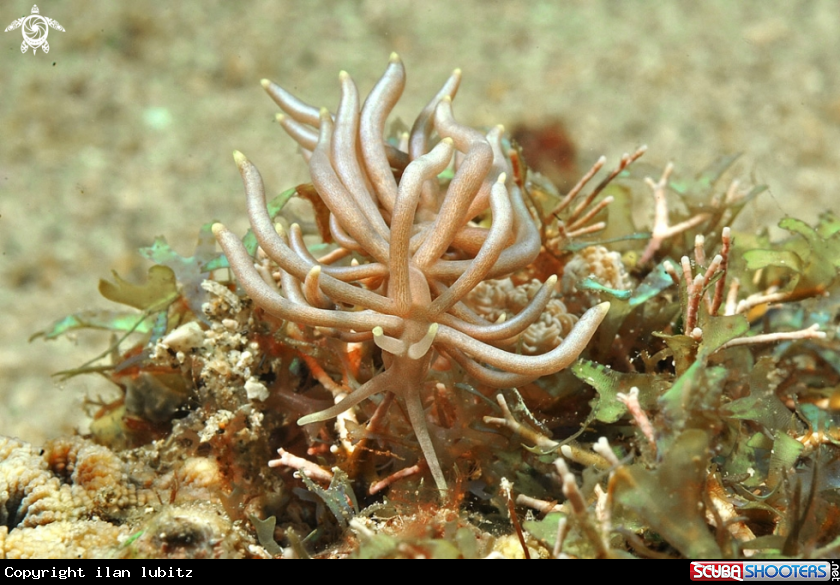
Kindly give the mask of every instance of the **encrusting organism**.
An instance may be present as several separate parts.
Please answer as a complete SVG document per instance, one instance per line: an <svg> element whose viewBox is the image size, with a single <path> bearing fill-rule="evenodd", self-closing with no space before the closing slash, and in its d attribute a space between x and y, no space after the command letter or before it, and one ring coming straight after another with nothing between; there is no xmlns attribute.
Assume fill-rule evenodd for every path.
<svg viewBox="0 0 840 585"><path fill-rule="evenodd" d="M599 298L594 291L586 289L581 290L577 284L588 279L594 280L600 285L616 291L632 290L633 282L626 269L618 252L609 250L603 246L593 245L585 248L574 254L564 268L563 276L560 283L560 287L567 302L571 300L576 300L584 306L589 307L597 303Z"/></svg>
<svg viewBox="0 0 840 585"><path fill-rule="evenodd" d="M492 322L502 319L506 319L508 314L516 314L526 307L533 297L537 295L543 284L534 278L531 282L514 285L510 278L495 280L488 280L481 283L468 295L464 302L479 315ZM520 348L523 353L531 355L543 353L557 346L571 331L578 320L577 315L569 311L564 303L558 298L553 298L547 304L543 312L537 320L524 330L520 338Z"/></svg>
<svg viewBox="0 0 840 585"><path fill-rule="evenodd" d="M302 417L297 424L305 425L334 418L375 393L391 392L402 397L413 429L438 489L446 490L446 482L431 439L421 397L435 352L457 362L471 377L491 387L504 388L523 384L567 367L580 355L609 309L609 303L598 304L584 314L560 345L541 355L522 355L500 348L540 318L553 294L557 277L549 277L531 301L517 316L496 322L486 321L461 301L484 279L502 277L529 266L541 249L540 231L524 201L520 183L504 147L501 126L485 134L456 122L451 105L461 79L457 69L419 115L397 147L385 139L385 121L403 91L406 73L400 59L393 54L385 72L363 104L349 74L340 73L341 98L336 114L310 107L266 79L262 85L285 113L278 121L297 142L308 160L313 186L329 211L329 235L339 248L319 261L306 248L300 228L292 224L288 234L277 232L266 206L264 186L257 168L240 153L234 155L245 185L250 222L262 251L279 266L280 284L252 258L237 236L218 223L212 227L241 286L258 306L278 318L321 329L325 334L351 343L371 339L383 352L384 370L326 410ZM487 228L471 221L489 212L493 220ZM454 174L448 184L439 177L454 160ZM338 267L333 261L353 254L355 261Z"/></svg>

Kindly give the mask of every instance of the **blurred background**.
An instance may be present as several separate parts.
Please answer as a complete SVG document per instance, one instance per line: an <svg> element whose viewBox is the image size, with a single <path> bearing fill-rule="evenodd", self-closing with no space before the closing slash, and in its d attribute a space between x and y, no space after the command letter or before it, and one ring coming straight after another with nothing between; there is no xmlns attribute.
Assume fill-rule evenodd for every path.
<svg viewBox="0 0 840 585"><path fill-rule="evenodd" d="M162 234L181 255L191 256L199 225L217 218L242 234L246 228L243 191L230 151L240 149L261 169L270 193L277 193L308 178L292 143L272 120L277 109L258 84L267 76L310 103L336 108L339 70L348 70L364 96L385 68L391 50L399 52L406 66L409 84L394 114L409 122L456 66L465 72L454 110L460 121L480 127L500 123L543 150L539 163L559 180L567 180L605 154L612 166L623 153L647 143L646 161L654 171L673 159L679 174L692 175L723 154L743 153L736 170L744 179L768 184L770 189L742 220L741 230L775 224L787 213L811 221L823 210L840 210L840 7L835 0L673 1L666 3L594 0L506 2L486 0L355 0L127 2L42 0L39 13L58 21L66 31L49 30L50 53L20 53L21 29L0 35L0 433L35 442L85 428L83 398L111 392L106 380L89 375L56 385L49 374L81 364L104 349L108 337L86 332L60 341L27 340L57 319L84 308L118 308L98 295L97 282L115 270L130 281L142 282L149 265L135 251ZM31 13L32 0L0 1L1 26Z"/></svg>

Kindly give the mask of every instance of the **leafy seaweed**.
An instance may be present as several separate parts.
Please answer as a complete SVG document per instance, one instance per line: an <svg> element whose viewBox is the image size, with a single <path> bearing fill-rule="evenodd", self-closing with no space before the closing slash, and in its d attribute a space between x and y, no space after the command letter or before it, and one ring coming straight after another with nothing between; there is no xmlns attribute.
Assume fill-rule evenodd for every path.
<svg viewBox="0 0 840 585"><path fill-rule="evenodd" d="M594 362L586 360L578 360L571 369L575 376L595 388L598 393L598 397L593 403L592 408L596 411L595 418L603 423L614 423L627 413L626 406L616 398L618 393L628 394L633 386L640 388L639 400L642 407L648 409L654 407L659 394L668 386L668 382L659 377L643 374L635 374L616 372Z"/></svg>
<svg viewBox="0 0 840 585"><path fill-rule="evenodd" d="M262 520L251 514L250 519L256 531L260 545L270 554L276 556L282 554L282 548L278 545L274 539L274 531L276 523L276 516L271 516L264 520Z"/></svg>
<svg viewBox="0 0 840 585"><path fill-rule="evenodd" d="M181 286L182 293L193 312L197 315L202 315L201 306L206 300L206 292L201 288L201 284L209 275L212 270L220 266L219 260L223 257L216 250L215 238L212 234L212 223L207 223L200 228L196 247L193 256L185 257L180 255L171 248L163 237L158 237L151 246L140 248L140 254L153 262L168 267L172 270Z"/></svg>
<svg viewBox="0 0 840 585"><path fill-rule="evenodd" d="M308 489L321 499L336 518L342 528L346 528L350 520L359 514L359 506L346 472L336 468L333 471L333 477L328 488L324 489L307 477L304 471L299 472L302 480Z"/></svg>
<svg viewBox="0 0 840 585"><path fill-rule="evenodd" d="M720 405L724 382L728 373L725 367L709 367L697 360L688 370L675 381L673 385L659 400L663 413L673 431L668 437L686 428L708 429L710 425L719 426L717 413Z"/></svg>
<svg viewBox="0 0 840 585"><path fill-rule="evenodd" d="M147 283L140 285L135 285L124 280L115 271L113 274L115 282L100 280L99 291L106 298L115 302L131 306L151 313L164 309L178 297L178 292L175 274L172 269L161 265L154 265L149 270Z"/></svg>
<svg viewBox="0 0 840 585"><path fill-rule="evenodd" d="M759 249L745 251L744 256L748 270L756 270L772 267L780 270L787 280L784 290L789 293L792 300L821 294L827 290L836 282L840 265L840 231L836 230L836 217L824 215L817 227L813 228L802 221L788 217L780 221L779 226L801 237L788 240L781 249Z"/></svg>
<svg viewBox="0 0 840 585"><path fill-rule="evenodd" d="M691 429L680 434L665 454L661 464L656 470L647 470L640 464L621 468L616 473L616 500L633 511L687 558L720 558L721 550L707 528L703 498L708 457L709 435L698 429Z"/></svg>

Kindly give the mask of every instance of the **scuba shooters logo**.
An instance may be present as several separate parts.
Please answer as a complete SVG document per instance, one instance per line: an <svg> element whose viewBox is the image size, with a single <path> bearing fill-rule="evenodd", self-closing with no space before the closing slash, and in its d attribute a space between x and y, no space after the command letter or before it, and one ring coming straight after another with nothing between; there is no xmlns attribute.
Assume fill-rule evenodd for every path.
<svg viewBox="0 0 840 585"><path fill-rule="evenodd" d="M695 581L795 581L840 581L840 565L834 561L788 561L778 562L756 561L692 561L690 567L690 580Z"/></svg>

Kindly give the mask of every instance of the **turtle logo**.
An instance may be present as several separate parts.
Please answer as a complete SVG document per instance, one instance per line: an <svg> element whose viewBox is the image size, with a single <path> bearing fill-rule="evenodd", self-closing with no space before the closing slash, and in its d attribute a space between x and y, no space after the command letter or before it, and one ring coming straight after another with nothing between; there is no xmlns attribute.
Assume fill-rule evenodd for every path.
<svg viewBox="0 0 840 585"><path fill-rule="evenodd" d="M5 32L7 32L22 27L23 42L21 45L21 52L25 53L30 46L33 50L33 56L39 47L44 53L48 53L50 48L47 39L49 26L65 33L65 29L56 21L47 17L40 15L37 5L33 5L30 15L16 20L6 27Z"/></svg>

